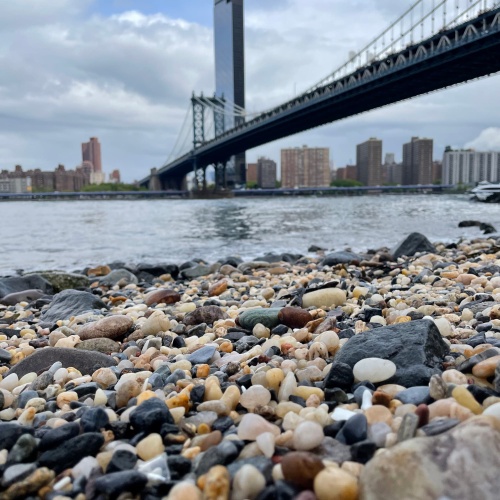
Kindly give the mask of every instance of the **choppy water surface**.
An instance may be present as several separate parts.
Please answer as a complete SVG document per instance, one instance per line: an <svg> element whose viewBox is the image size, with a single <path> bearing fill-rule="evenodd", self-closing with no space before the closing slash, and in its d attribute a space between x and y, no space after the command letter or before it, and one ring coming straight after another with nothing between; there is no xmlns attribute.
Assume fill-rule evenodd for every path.
<svg viewBox="0 0 500 500"><path fill-rule="evenodd" d="M167 262L178 263L197 257L212 262L229 255L238 255L244 258L254 258L269 252L290 252L306 254L309 246L315 244L330 249L352 248L359 251L386 246L390 247L412 231L422 232L432 241L456 242L461 237L475 237L483 234L478 228L458 228L458 222L465 219L474 219L492 224L500 230L500 204L484 204L471 202L466 195L382 195L354 197L288 197L284 198L203 200L65 201L0 202L1 227L0 236L0 274L4 275L14 270L57 269L71 270L118 260L129 262Z"/></svg>

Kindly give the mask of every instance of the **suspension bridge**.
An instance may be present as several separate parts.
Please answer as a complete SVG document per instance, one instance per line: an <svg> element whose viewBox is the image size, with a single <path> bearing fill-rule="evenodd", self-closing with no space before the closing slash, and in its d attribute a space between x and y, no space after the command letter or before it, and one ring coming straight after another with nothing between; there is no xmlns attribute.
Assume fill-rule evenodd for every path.
<svg viewBox="0 0 500 500"><path fill-rule="evenodd" d="M216 188L226 188L226 167L231 156L290 135L417 96L500 72L500 0L419 0L371 42L350 57L346 63L298 96L268 110L251 113L220 97L192 96L190 108L180 132L177 142L165 164L140 181L140 185L153 190L180 190L184 188L186 175L193 171L196 184L200 189L206 189L206 168L213 165L216 175ZM224 130L225 118L229 115L235 117L233 129Z"/></svg>

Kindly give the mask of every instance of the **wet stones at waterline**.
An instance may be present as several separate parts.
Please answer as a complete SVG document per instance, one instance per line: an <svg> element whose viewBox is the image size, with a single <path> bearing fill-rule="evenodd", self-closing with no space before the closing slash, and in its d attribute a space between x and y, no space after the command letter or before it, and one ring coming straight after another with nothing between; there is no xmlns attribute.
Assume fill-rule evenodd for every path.
<svg viewBox="0 0 500 500"><path fill-rule="evenodd" d="M392 261L386 250L359 254L336 252L310 257L282 253L244 262L233 257L216 263L190 261L178 266L100 262L76 274L88 280L52 296L56 285L39 276L0 279L3 301L0 306L0 498L125 498L141 495L145 498L292 498L307 499L474 498L497 499L500 482L494 472L499 452L500 412L500 252L496 239L463 240L455 245L431 244L413 235Z"/></svg>

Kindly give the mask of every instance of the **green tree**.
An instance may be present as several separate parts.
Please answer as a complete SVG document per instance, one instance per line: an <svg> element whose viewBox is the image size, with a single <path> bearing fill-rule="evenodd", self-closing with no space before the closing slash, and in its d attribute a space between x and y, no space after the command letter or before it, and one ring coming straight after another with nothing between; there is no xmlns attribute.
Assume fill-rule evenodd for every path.
<svg viewBox="0 0 500 500"><path fill-rule="evenodd" d="M332 181L330 184L331 187L358 187L363 185L362 183L356 180L348 179L339 179Z"/></svg>

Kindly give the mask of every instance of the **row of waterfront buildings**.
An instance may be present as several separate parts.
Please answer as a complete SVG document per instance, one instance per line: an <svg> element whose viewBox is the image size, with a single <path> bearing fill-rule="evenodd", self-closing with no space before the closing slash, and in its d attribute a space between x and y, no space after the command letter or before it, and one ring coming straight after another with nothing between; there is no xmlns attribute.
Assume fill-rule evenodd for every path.
<svg viewBox="0 0 500 500"><path fill-rule="evenodd" d="M37 169L23 170L22 166L16 165L14 171L0 170L0 193L45 192L57 191L62 192L73 192L82 190L86 186L92 184L101 184L105 182L105 175L102 170L101 147L99 141L96 137L92 137L89 142L82 143L82 163L73 170L67 170L64 165L60 165L53 171L44 171ZM120 170L113 170L109 177L109 183L120 183Z"/></svg>
<svg viewBox="0 0 500 500"><path fill-rule="evenodd" d="M383 161L382 140L372 138L356 146L356 163L335 170L331 169L329 148L310 148L306 146L281 150L281 188L322 187L329 186L333 180L351 180L360 182L363 186L397 185L414 185L447 184L472 186L481 181L500 182L500 152L496 151L481 152L472 150L454 150L448 146L445 150L442 161L433 160L433 139L413 137L409 142L402 146L402 162L396 163L394 153L386 153ZM257 163L249 163L247 169L247 185L251 187L274 188L277 184L277 163L267 158L259 158Z"/></svg>

